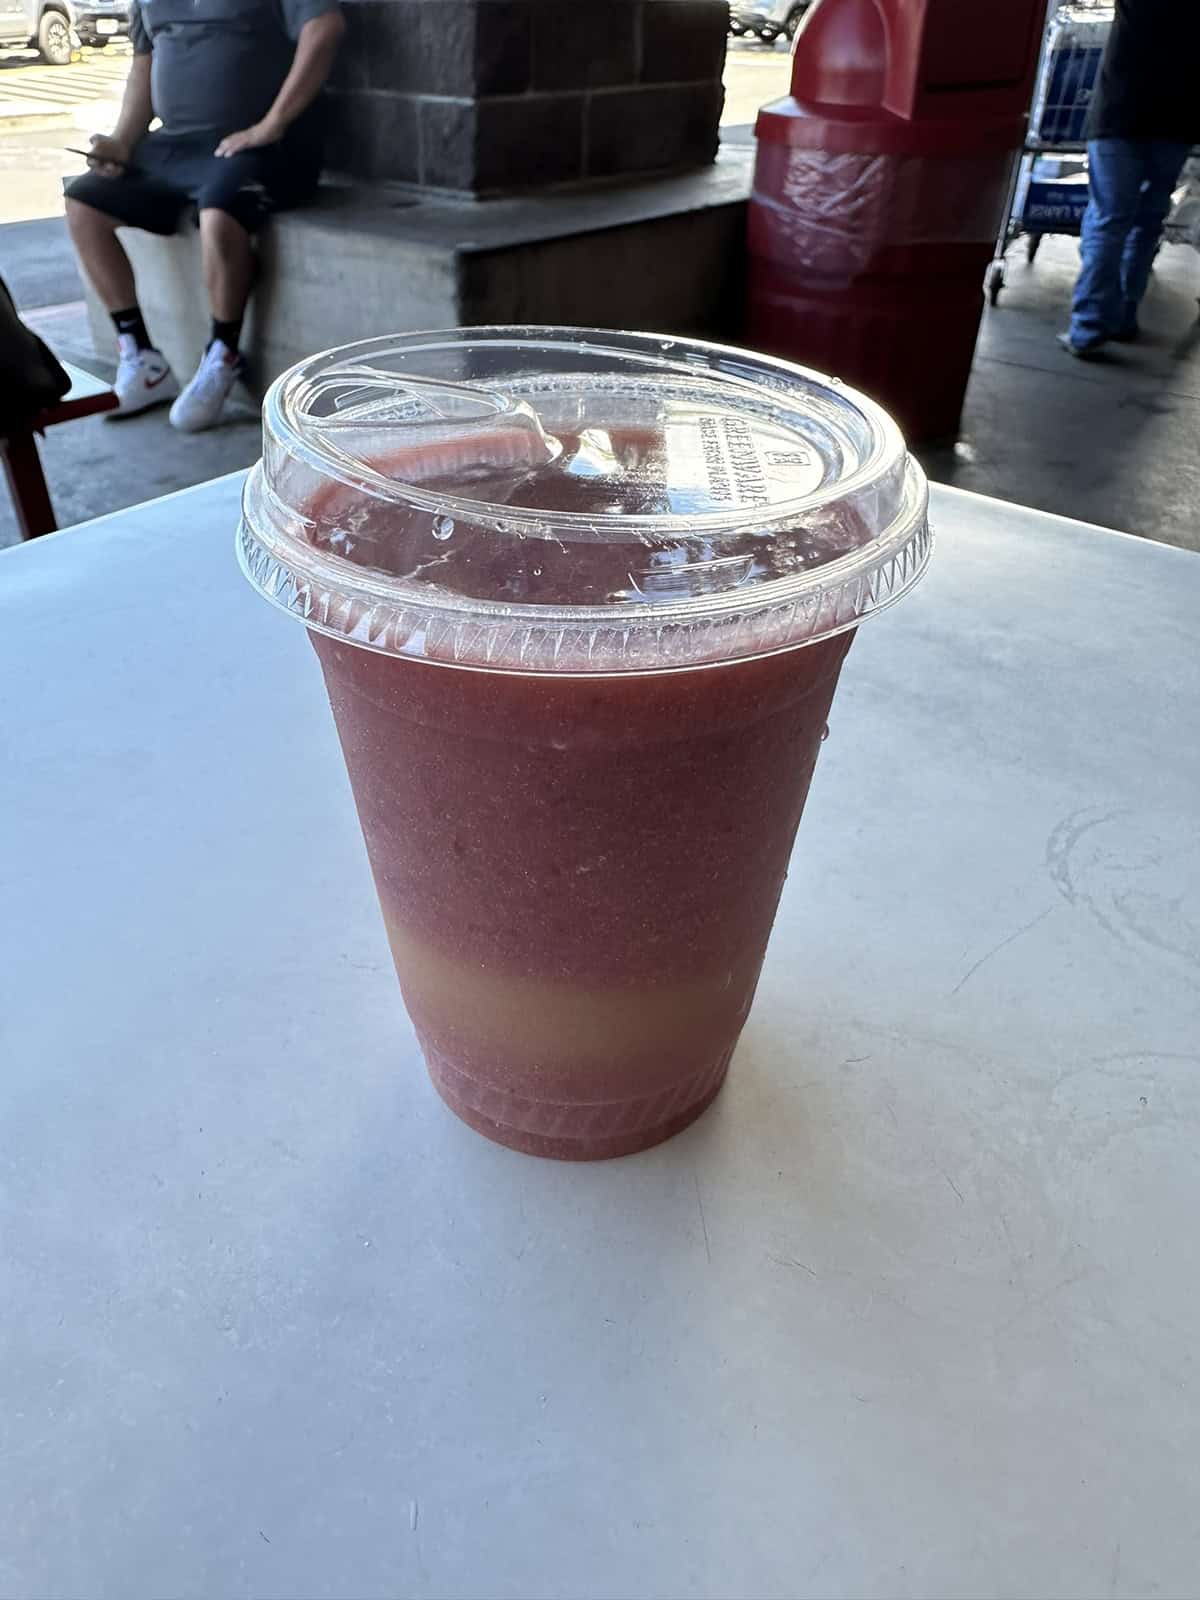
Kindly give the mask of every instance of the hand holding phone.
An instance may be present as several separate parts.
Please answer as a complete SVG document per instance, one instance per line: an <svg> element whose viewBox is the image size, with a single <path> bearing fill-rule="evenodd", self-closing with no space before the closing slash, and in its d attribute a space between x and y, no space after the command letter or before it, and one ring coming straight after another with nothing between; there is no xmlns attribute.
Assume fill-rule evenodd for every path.
<svg viewBox="0 0 1200 1600"><path fill-rule="evenodd" d="M126 170L129 164L129 150L122 141L107 135L93 135L90 141L90 149L85 150L74 147L66 147L68 151L85 157L91 169L103 177L116 177Z"/></svg>

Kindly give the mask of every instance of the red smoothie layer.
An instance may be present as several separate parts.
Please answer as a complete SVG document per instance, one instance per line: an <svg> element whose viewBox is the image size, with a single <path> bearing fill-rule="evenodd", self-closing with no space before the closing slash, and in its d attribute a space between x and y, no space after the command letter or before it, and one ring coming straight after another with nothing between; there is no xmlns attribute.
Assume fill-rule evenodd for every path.
<svg viewBox="0 0 1200 1600"><path fill-rule="evenodd" d="M406 1001L437 1087L460 1116L495 1139L536 1154L581 1158L615 1155L651 1145L693 1120L717 1092L750 1006L849 634L760 658L669 672L576 676L453 666L379 653L314 632ZM465 564L512 562L515 589L565 569L547 555L588 568L595 592L628 581L628 559L601 544L570 548L459 530L453 560ZM353 531L368 550L404 539L403 510L376 505ZM343 488L311 511L324 528L350 524ZM574 479L570 490L582 510L589 492Z"/></svg>

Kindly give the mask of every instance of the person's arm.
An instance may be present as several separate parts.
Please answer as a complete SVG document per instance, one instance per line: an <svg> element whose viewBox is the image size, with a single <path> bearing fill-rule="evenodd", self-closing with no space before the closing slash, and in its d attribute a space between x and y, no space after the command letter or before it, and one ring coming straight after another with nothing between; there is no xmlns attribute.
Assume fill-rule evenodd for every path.
<svg viewBox="0 0 1200 1600"><path fill-rule="evenodd" d="M279 142L290 126L313 102L322 89L331 69L345 29L342 12L334 10L310 19L301 28L292 65L270 109L260 122L249 128L227 135L217 146L215 154L226 158L245 150Z"/></svg>
<svg viewBox="0 0 1200 1600"><path fill-rule="evenodd" d="M88 165L102 176L111 177L119 175L128 163L132 150L147 131L153 116L151 96L151 53L134 54L126 81L121 108L116 125L111 135L94 135L90 141L92 152Z"/></svg>

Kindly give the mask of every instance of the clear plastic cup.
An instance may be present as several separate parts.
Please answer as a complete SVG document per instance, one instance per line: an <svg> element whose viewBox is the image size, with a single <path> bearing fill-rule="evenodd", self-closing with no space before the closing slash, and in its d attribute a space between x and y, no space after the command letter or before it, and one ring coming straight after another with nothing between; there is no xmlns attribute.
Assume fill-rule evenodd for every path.
<svg viewBox="0 0 1200 1600"><path fill-rule="evenodd" d="M316 357L279 378L265 400L263 459L248 478L238 548L245 573L266 597L306 622L324 672L403 993L437 1090L460 1117L488 1136L529 1153L571 1158L611 1157L657 1143L691 1122L716 1096L748 1014L842 662L857 625L914 584L929 557L926 484L891 420L870 401L822 376L762 355L652 335L523 326L383 338Z"/></svg>

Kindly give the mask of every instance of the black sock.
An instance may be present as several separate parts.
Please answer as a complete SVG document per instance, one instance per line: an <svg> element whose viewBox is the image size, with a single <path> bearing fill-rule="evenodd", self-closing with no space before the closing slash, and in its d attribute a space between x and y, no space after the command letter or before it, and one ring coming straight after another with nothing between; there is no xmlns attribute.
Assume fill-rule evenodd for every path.
<svg viewBox="0 0 1200 1600"><path fill-rule="evenodd" d="M237 352L242 328L243 318L239 316L237 319L225 321L216 318L212 318L210 343L220 340L230 351Z"/></svg>
<svg viewBox="0 0 1200 1600"><path fill-rule="evenodd" d="M131 308L110 313L118 335L133 335L139 350L149 350L155 348L149 335L139 306L135 303Z"/></svg>

